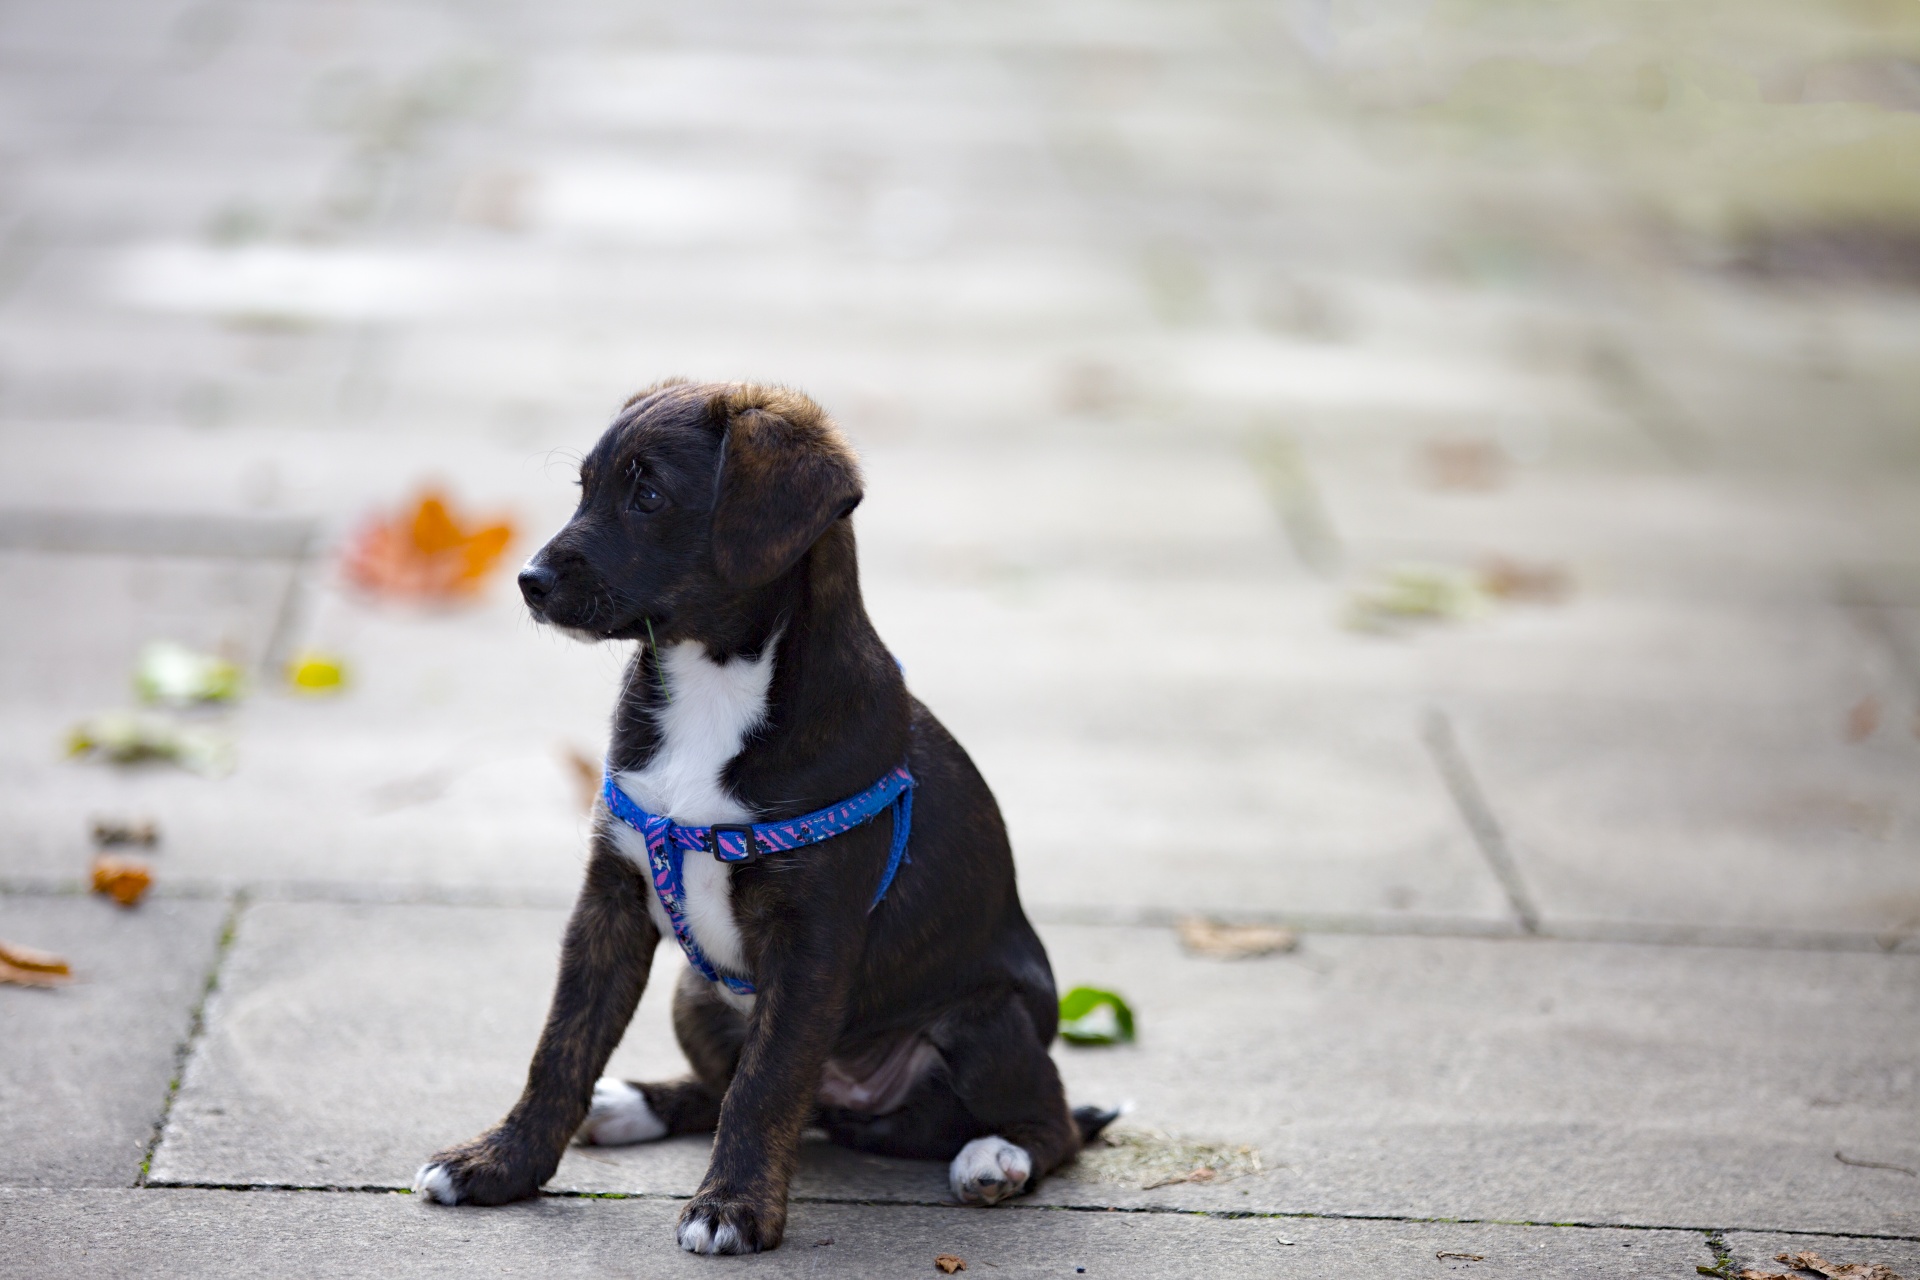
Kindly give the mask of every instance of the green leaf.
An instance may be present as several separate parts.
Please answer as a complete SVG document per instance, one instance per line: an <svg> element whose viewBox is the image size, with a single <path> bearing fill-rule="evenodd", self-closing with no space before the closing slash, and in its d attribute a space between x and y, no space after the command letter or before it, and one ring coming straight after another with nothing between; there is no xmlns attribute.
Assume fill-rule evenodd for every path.
<svg viewBox="0 0 1920 1280"><path fill-rule="evenodd" d="M1106 1045L1129 1042L1135 1038L1134 1014L1124 999L1115 992L1082 986L1068 991L1060 1000L1060 1036L1071 1043L1086 1045Z"/></svg>

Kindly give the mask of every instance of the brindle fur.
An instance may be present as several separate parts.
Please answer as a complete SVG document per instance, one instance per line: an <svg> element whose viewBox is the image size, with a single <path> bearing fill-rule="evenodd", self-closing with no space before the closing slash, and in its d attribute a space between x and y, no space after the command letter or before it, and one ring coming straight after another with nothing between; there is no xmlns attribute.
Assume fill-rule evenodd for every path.
<svg viewBox="0 0 1920 1280"><path fill-rule="evenodd" d="M633 398L582 465L582 506L528 568L550 576L534 610L544 620L614 638L702 642L715 662L776 648L766 719L724 771L727 787L763 821L795 816L856 794L905 757L917 779L910 856L880 907L867 910L887 859L892 823L885 816L836 839L734 868L731 900L758 993L751 1014L738 1013L689 971L674 993L674 1027L694 1072L682 1080L638 1085L672 1133L717 1131L708 1174L681 1218L704 1212L759 1250L779 1244L801 1129L818 1122L841 1144L895 1155L948 1159L971 1138L996 1133L1030 1152L1034 1182L1073 1155L1083 1141L1046 1048L1057 1031L1057 1002L1047 954L1020 907L1005 829L991 793L964 751L916 698L869 621L860 593L850 512L862 494L855 460L828 417L806 397L779 388L662 384ZM464 1202L491 1205L531 1195L551 1176L643 991L659 935L647 912L648 878L617 851L601 807L584 885L567 929L553 1002L519 1102L493 1130L439 1155ZM935 1044L944 1060L895 1113L876 1118L816 1106L823 1065L918 1032ZM609 760L618 771L641 768L659 746L652 712L663 693L654 651L644 642L629 663L614 720ZM658 511L636 512L628 500L637 476L666 499Z"/></svg>

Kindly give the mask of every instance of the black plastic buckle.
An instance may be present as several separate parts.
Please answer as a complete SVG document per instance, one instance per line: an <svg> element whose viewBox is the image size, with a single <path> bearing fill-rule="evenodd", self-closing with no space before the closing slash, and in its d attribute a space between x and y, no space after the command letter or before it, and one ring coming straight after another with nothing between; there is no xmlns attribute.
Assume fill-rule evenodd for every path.
<svg viewBox="0 0 1920 1280"><path fill-rule="evenodd" d="M764 851L760 848L751 824L712 824L710 828L709 850L718 860L729 863L749 863L757 859ZM744 854L738 858L723 856L720 836L724 832L735 832L741 835Z"/></svg>

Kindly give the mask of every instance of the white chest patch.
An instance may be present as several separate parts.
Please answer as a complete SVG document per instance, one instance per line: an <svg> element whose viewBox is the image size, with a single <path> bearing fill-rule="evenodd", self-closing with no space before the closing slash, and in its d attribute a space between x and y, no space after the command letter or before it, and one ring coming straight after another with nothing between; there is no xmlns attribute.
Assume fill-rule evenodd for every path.
<svg viewBox="0 0 1920 1280"><path fill-rule="evenodd" d="M686 641L663 651L661 666L668 697L654 711L659 740L655 754L644 768L617 774L618 785L642 808L688 826L752 822L753 816L724 786L721 774L765 716L775 645L770 641L757 660L738 659L716 664L698 642ZM704 853L688 852L682 862L686 920L699 947L713 965L736 976L749 977L739 930L730 905L730 866ZM643 836L617 820L611 828L622 853L644 870L650 870ZM649 897L650 912L662 933L672 938L672 927L656 895ZM752 996L736 996L718 983L714 989L739 1007L750 1007Z"/></svg>

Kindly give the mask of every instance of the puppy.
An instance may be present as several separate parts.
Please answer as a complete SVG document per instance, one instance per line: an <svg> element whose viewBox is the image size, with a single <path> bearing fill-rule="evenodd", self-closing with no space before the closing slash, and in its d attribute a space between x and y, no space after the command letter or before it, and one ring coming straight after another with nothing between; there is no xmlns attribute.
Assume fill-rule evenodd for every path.
<svg viewBox="0 0 1920 1280"><path fill-rule="evenodd" d="M1047 1048L1057 1030L1057 998L1046 952L1022 911L1003 819L970 758L907 687L863 608L850 514L863 495L858 465L836 426L812 400L784 388L667 382L630 399L581 466L579 508L519 576L532 616L586 641L639 641L624 677L585 880L565 934L556 991L519 1101L495 1128L431 1157L415 1189L437 1203L493 1205L533 1195L554 1172L569 1140L613 1145L714 1131L710 1168L676 1227L679 1245L695 1253L747 1253L779 1245L801 1131L811 1123L855 1150L950 1161L950 1187L961 1202L988 1205L1031 1188L1114 1117L1091 1107L1072 1113ZM677 939L691 961L674 992L672 1021L693 1072L680 1080L634 1083L599 1077L641 998L661 936Z"/></svg>

